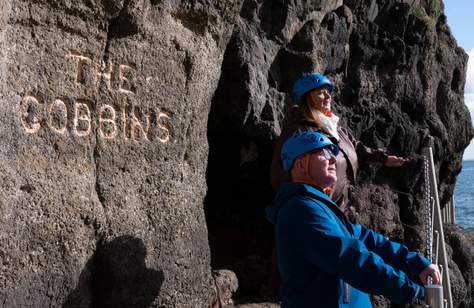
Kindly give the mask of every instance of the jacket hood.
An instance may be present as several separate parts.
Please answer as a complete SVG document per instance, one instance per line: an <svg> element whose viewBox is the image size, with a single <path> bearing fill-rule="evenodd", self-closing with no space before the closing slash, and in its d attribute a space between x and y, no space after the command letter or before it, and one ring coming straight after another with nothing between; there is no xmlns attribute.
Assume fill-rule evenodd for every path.
<svg viewBox="0 0 474 308"><path fill-rule="evenodd" d="M275 224L277 220L278 214L281 208L292 198L296 196L304 196L317 198L321 199L325 199L332 203L334 202L327 195L317 188L308 184L285 182L283 182L280 186L274 201L273 205L266 208L266 213L267 219L270 223Z"/></svg>

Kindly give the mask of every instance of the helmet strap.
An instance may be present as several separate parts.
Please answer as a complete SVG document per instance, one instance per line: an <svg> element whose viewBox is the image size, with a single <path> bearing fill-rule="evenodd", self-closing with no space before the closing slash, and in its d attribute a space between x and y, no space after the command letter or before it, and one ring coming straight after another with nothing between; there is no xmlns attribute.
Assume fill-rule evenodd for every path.
<svg viewBox="0 0 474 308"><path fill-rule="evenodd" d="M311 155L307 152L302 158L301 156L303 168L303 175L296 182L310 184L317 187L320 187L316 182L310 175L310 171L309 173L311 162Z"/></svg>
<svg viewBox="0 0 474 308"><path fill-rule="evenodd" d="M328 195L332 192L332 188L330 187L321 187L310 174L311 161L311 157L310 153L306 153L302 158L301 156L303 167L303 175L296 181L294 182L308 184L312 185L316 187L320 187L323 191L324 193Z"/></svg>

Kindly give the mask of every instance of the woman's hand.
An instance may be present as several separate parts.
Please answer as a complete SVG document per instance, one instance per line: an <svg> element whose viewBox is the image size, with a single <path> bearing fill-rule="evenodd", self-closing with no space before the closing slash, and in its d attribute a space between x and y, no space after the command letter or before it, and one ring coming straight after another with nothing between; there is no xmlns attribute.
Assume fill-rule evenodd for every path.
<svg viewBox="0 0 474 308"><path fill-rule="evenodd" d="M423 270L419 275L419 277L424 286L428 284L428 277L432 277L432 284L440 285L441 281L441 275L439 270L437 266L433 264L431 264Z"/></svg>
<svg viewBox="0 0 474 308"><path fill-rule="evenodd" d="M407 160L401 157L396 156L392 155L388 155L387 159L384 164L385 166L390 167L399 167L403 165Z"/></svg>

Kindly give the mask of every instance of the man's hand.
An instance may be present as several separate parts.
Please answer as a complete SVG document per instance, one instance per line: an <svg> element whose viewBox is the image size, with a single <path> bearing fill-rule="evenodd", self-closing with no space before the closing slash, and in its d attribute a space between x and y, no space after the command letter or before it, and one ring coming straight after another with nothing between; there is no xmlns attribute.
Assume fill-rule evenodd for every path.
<svg viewBox="0 0 474 308"><path fill-rule="evenodd" d="M390 167L399 167L405 163L407 161L404 158L392 155L388 155L387 159L384 164L385 166Z"/></svg>
<svg viewBox="0 0 474 308"><path fill-rule="evenodd" d="M423 270L419 275L419 277L423 285L427 285L428 283L428 277L431 276L432 278L432 284L437 284L437 285L441 283L441 275L439 270L437 266L433 264L431 264Z"/></svg>

